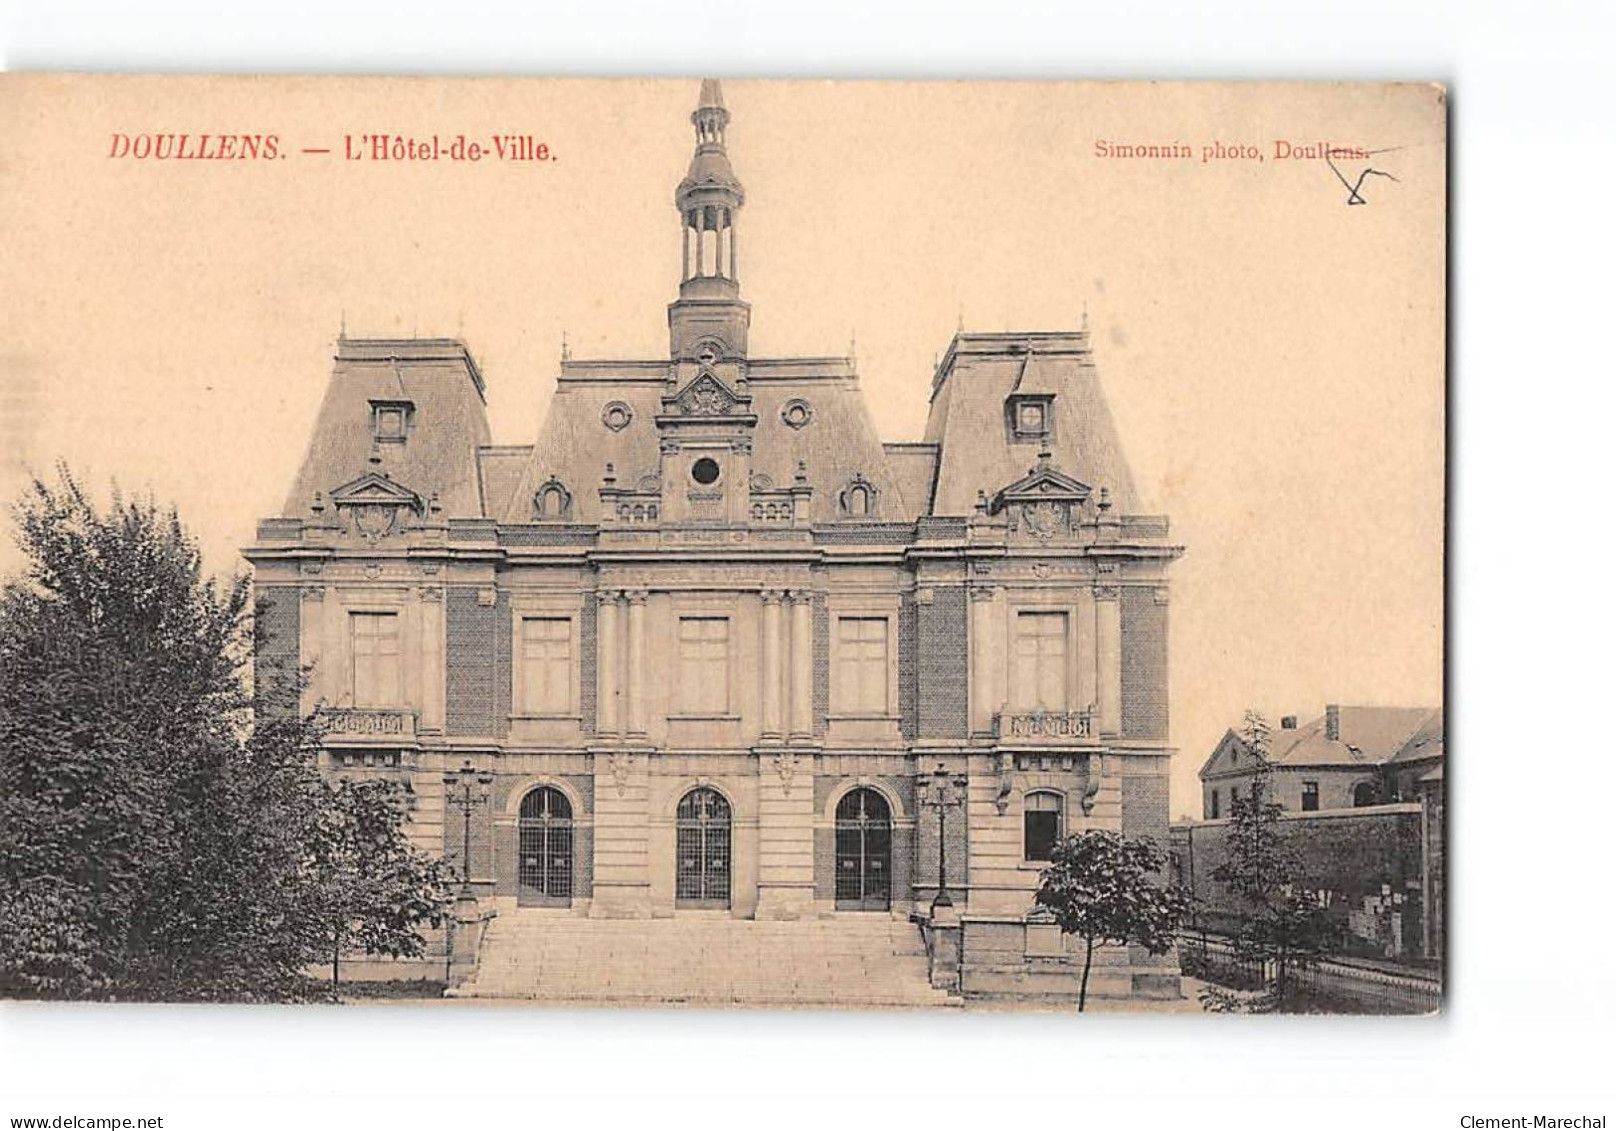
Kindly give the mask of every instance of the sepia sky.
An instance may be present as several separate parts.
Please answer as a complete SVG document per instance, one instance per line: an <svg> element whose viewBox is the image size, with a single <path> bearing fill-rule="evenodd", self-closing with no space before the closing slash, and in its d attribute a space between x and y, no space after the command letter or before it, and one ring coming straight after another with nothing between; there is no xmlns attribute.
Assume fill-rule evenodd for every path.
<svg viewBox="0 0 1616 1131"><path fill-rule="evenodd" d="M956 331L1076 329L1087 312L1101 378L1148 510L1168 514L1186 555L1173 569L1171 654L1174 815L1199 812L1195 770L1246 706L1311 717L1327 703L1435 705L1442 677L1444 114L1438 90L1425 86L726 82L730 154L748 195L739 219L740 287L753 308L753 356L844 354L855 337L861 384L884 439L920 437L933 363ZM553 384L563 331L575 357L663 357L680 260L673 192L690 157L696 81L33 78L5 76L0 108L0 201L7 217L8 253L0 267L0 494L13 499L33 469L64 459L91 484L117 483L177 504L218 571L239 570L257 518L277 511L304 452L338 336L463 336L485 372L495 442L531 443ZM556 153L552 164L342 161L344 134L534 134ZM156 162L108 158L112 133L277 133L285 160ZM1336 162L1350 182L1370 166L1359 207L1325 160L1276 158L1276 142L1381 151ZM1098 143L1188 146L1189 160L1099 158ZM1250 146L1264 158L1201 157L1210 144Z"/></svg>

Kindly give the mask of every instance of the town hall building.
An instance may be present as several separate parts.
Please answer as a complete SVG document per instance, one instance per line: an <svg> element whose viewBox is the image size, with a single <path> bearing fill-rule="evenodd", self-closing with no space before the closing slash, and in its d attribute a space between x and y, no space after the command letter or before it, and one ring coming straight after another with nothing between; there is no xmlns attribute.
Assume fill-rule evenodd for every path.
<svg viewBox="0 0 1616 1131"><path fill-rule="evenodd" d="M959 931L952 988L971 993L1034 993L1071 982L1060 933L1033 913L1032 894L1055 839L1079 829L1111 829L1168 842L1168 565L1179 555L1164 517L1144 513L1100 386L1087 330L956 334L927 383L915 374L912 391L931 405L923 440L880 440L849 356L776 357L754 351L739 275L744 192L727 152L728 111L716 80L701 84L692 160L673 198L683 246L664 357L563 359L549 408L531 444L494 444L486 417L484 375L460 340L340 338L313 436L280 514L261 520L250 558L266 631L259 671L309 669L303 707L323 717L329 771L396 776L413 794L412 836L446 860L497 915L599 920L713 917L808 924L861 916L932 923L938 896ZM1176 959L1118 949L1095 975L1098 992L1177 994ZM468 766L488 783L465 819L445 776Z"/></svg>

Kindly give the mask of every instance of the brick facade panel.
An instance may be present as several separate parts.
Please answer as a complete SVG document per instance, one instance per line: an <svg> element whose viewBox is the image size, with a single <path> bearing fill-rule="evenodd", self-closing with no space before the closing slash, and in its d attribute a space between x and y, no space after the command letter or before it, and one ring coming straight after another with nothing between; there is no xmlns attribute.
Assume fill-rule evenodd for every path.
<svg viewBox="0 0 1616 1131"><path fill-rule="evenodd" d="M906 598L900 608L898 626L898 695L901 735L906 740L913 740L919 733L919 652L918 610L912 598Z"/></svg>
<svg viewBox="0 0 1616 1131"><path fill-rule="evenodd" d="M511 614L508 594L501 592L493 605L482 605L478 589L459 587L449 589L446 605L447 633L446 733L453 736L503 737L508 733L511 696Z"/></svg>
<svg viewBox="0 0 1616 1131"><path fill-rule="evenodd" d="M267 717L288 718L299 710L297 691L300 680L301 595L297 587L290 586L261 587L256 592L255 649L255 675L258 707Z"/></svg>
<svg viewBox="0 0 1616 1131"><path fill-rule="evenodd" d="M968 728L967 681L968 675L967 598L963 587L939 587L932 590L931 602L918 605L917 665L918 669L918 731L920 736L930 738L966 737Z"/></svg>
<svg viewBox="0 0 1616 1131"><path fill-rule="evenodd" d="M1121 632L1122 734L1128 738L1165 739L1168 733L1168 704L1167 605L1157 603L1155 588L1125 587L1121 595Z"/></svg>

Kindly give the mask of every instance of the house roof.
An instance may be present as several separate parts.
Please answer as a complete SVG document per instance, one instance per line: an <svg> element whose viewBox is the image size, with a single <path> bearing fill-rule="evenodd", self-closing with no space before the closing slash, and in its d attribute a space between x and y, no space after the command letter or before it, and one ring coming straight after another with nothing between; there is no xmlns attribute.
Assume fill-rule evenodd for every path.
<svg viewBox="0 0 1616 1131"><path fill-rule="evenodd" d="M1443 713L1441 708L1415 707L1341 706L1337 708L1339 720L1338 738L1330 739L1327 732L1327 713L1292 729L1277 729L1270 732L1269 764L1277 768L1323 767L1371 767L1443 757ZM1230 729L1199 772L1203 778L1218 772L1215 762L1232 741L1243 752L1247 748L1237 733Z"/></svg>

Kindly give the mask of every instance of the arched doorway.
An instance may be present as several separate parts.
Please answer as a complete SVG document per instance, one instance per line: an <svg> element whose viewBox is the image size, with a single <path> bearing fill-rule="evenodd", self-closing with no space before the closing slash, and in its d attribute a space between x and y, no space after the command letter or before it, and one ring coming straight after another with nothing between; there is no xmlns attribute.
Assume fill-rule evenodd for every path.
<svg viewBox="0 0 1616 1131"><path fill-rule="evenodd" d="M723 796L711 788L699 787L688 792L680 801L676 813L677 846L676 885L676 906L692 908L728 908L730 904L731 872L731 807Z"/></svg>
<svg viewBox="0 0 1616 1131"><path fill-rule="evenodd" d="M891 859L892 825L890 808L884 797L872 788L857 788L847 793L838 804L835 813L835 905L838 910L888 911L891 901Z"/></svg>
<svg viewBox="0 0 1616 1131"><path fill-rule="evenodd" d="M522 800L518 824L518 904L529 906L570 906L573 888L573 853L574 831L572 806L564 794L551 786L532 789Z"/></svg>

